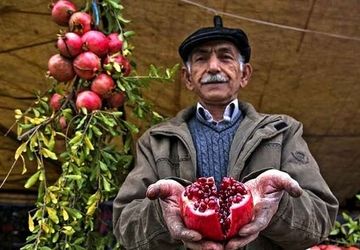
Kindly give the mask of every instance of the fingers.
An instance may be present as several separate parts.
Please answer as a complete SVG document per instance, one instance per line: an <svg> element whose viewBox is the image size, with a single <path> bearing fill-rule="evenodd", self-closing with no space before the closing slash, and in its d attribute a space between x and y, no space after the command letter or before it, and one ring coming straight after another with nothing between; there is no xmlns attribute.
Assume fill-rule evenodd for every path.
<svg viewBox="0 0 360 250"><path fill-rule="evenodd" d="M229 241L225 247L225 250L233 250L240 249L240 248L245 246L256 239L258 237L258 233L256 234L250 235L246 237L243 237L235 238Z"/></svg>
<svg viewBox="0 0 360 250"><path fill-rule="evenodd" d="M270 184L278 191L284 190L294 197L300 197L303 191L297 181L290 177L290 175L284 172L277 170L269 170L258 176L260 177L259 178L260 183L267 184L272 183Z"/></svg>
<svg viewBox="0 0 360 250"><path fill-rule="evenodd" d="M191 242L183 241L185 246L190 249L195 250L223 250L224 248L222 245L222 244L210 241L205 241Z"/></svg>
<svg viewBox="0 0 360 250"><path fill-rule="evenodd" d="M158 198L163 199L170 196L175 195L180 195L184 188L182 185L177 182L173 180L160 180L155 183L150 185L147 190L146 195L148 198L153 200Z"/></svg>
<svg viewBox="0 0 360 250"><path fill-rule="evenodd" d="M177 212L176 213L174 212L170 213L165 211L165 215L164 213L166 223L169 231L172 236L172 238L185 241L198 241L202 239L202 238L201 234L196 231L192 230L186 228L181 218Z"/></svg>
<svg viewBox="0 0 360 250"><path fill-rule="evenodd" d="M240 229L238 235L242 237L247 237L251 235L258 234L258 233L266 228L274 214L277 211L278 203L273 203L272 200L269 204L269 202L261 202L255 205L254 212L254 218L251 222L244 226Z"/></svg>

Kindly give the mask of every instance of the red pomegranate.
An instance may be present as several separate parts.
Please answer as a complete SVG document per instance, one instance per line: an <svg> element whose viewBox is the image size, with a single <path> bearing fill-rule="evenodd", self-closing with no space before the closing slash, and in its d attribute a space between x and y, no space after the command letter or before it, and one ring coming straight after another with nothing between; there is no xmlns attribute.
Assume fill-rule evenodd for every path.
<svg viewBox="0 0 360 250"><path fill-rule="evenodd" d="M62 104L62 99L63 101L64 96L57 93L56 93L54 94L53 94L50 100L50 103L49 104L51 108L55 111L59 110Z"/></svg>
<svg viewBox="0 0 360 250"><path fill-rule="evenodd" d="M75 75L75 74L72 63L70 60L64 57L59 54L56 54L51 57L48 62L48 66L49 74L57 80L57 81L62 82L68 81L72 79Z"/></svg>
<svg viewBox="0 0 360 250"><path fill-rule="evenodd" d="M77 12L73 14L72 14L69 21L69 27L71 32L74 32L80 35L81 35L91 30L92 17L89 14L85 12Z"/></svg>
<svg viewBox="0 0 360 250"><path fill-rule="evenodd" d="M99 31L92 30L87 32L81 37L81 38L83 42L83 46L84 50L88 50L94 53L100 57L101 57L105 56L108 52L109 46L109 40L103 33Z"/></svg>
<svg viewBox="0 0 360 250"><path fill-rule="evenodd" d="M84 79L89 80L95 77L96 73L101 69L101 61L99 57L95 54L92 52L87 51L89 52L84 52L80 54L75 58L73 62L74 68L75 71L78 76Z"/></svg>
<svg viewBox="0 0 360 250"><path fill-rule="evenodd" d="M106 74L102 73L103 74L99 74L92 82L91 87L91 91L95 92L97 94L102 97L106 97L109 96L112 91L115 87L115 85L114 81L111 76L110 76Z"/></svg>
<svg viewBox="0 0 360 250"><path fill-rule="evenodd" d="M70 1L66 0L60 0L53 4L52 6L51 17L52 15L52 20L59 25L64 26L68 26L68 23L70 18L73 13L77 11L75 4Z"/></svg>
<svg viewBox="0 0 360 250"><path fill-rule="evenodd" d="M85 108L89 111L97 110L101 108L102 104L101 98L95 93L91 91L87 90L78 94L76 100L76 106L78 109Z"/></svg>
<svg viewBox="0 0 360 250"><path fill-rule="evenodd" d="M82 52L82 46L83 44L80 36L75 33L71 32L68 32L63 35L59 36L57 43L57 46L60 52L60 54L64 56L69 58L74 57L78 55Z"/></svg>
<svg viewBox="0 0 360 250"><path fill-rule="evenodd" d="M121 92L116 92L111 95L107 100L110 108L118 108L124 105L125 101L125 97L126 97L124 92L120 91Z"/></svg>
<svg viewBox="0 0 360 250"><path fill-rule="evenodd" d="M59 125L62 130L65 131L67 127L67 122L65 117L63 116L62 115L59 119Z"/></svg>
<svg viewBox="0 0 360 250"><path fill-rule="evenodd" d="M119 65L121 69L121 74L122 72L123 76L127 76L130 74L131 70L131 66L127 58L120 54L116 54L116 55L109 56L105 58L104 63L104 65L111 65L110 70L111 73L116 73L117 71L115 66L114 68L114 64L115 64Z"/></svg>
<svg viewBox="0 0 360 250"><path fill-rule="evenodd" d="M180 204L181 214L185 224L189 228L197 231L202 234L204 238L217 241L228 239L234 237L238 232L240 228L251 221L253 216L253 200L250 191L241 183L230 177L224 177L218 192L213 177L201 177L194 183L186 187L180 199Z"/></svg>
<svg viewBox="0 0 360 250"><path fill-rule="evenodd" d="M123 44L122 40L119 39L119 34L117 33L112 33L107 36L109 40L109 52L110 54L114 54L122 50L122 46Z"/></svg>

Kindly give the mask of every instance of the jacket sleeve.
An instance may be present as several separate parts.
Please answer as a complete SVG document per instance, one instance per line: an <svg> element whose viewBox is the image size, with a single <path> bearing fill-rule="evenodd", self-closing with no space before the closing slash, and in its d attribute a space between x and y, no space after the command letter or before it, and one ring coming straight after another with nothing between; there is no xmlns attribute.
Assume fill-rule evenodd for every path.
<svg viewBox="0 0 360 250"><path fill-rule="evenodd" d="M302 124L290 118L289 123L292 124L287 132L284 136L281 164L281 170L286 172L300 184L304 191L301 197L297 198L290 197L286 192L281 201L278 210L267 228L262 233L265 237L269 238L285 249L304 249L322 241L328 236L333 226L338 210L338 202L321 175L317 164L310 152L307 145L302 136Z"/></svg>
<svg viewBox="0 0 360 250"><path fill-rule="evenodd" d="M173 249L180 244L172 240L163 219L160 205L158 201L151 201L145 197L147 187L159 179L155 170L155 161L149 145L150 136L145 134L139 140L136 148L137 154L136 160L134 168L128 175L121 187L115 200L113 206L113 226L114 234L121 245L127 249Z"/></svg>

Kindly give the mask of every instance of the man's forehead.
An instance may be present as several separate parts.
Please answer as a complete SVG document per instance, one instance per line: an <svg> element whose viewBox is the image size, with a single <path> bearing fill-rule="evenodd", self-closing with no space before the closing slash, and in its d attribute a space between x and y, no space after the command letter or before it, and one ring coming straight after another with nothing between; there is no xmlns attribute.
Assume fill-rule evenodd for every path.
<svg viewBox="0 0 360 250"><path fill-rule="evenodd" d="M215 52L222 51L230 51L235 53L239 53L239 52L236 46L232 43L228 41L224 41L220 40L221 41L210 41L200 45L193 49L192 54L197 53L203 53L215 51Z"/></svg>

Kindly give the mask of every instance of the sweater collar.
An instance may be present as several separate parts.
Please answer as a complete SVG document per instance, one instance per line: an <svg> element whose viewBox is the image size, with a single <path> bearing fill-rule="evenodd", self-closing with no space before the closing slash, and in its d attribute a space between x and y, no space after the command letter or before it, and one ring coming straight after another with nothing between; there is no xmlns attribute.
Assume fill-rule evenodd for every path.
<svg viewBox="0 0 360 250"><path fill-rule="evenodd" d="M224 123L228 123L233 121L240 111L238 101L238 99L235 99L229 103L226 107L223 115L223 119L219 121L214 121L213 117L209 111L200 103L199 102L197 103L196 114L197 119L204 122L215 124Z"/></svg>

